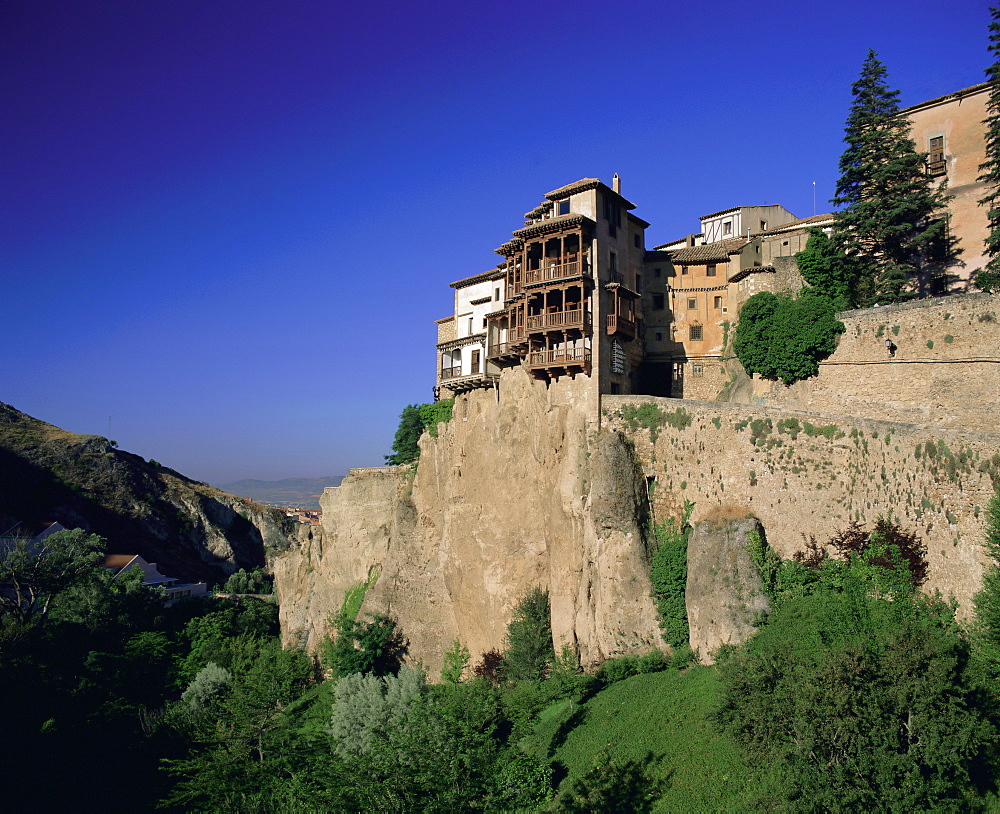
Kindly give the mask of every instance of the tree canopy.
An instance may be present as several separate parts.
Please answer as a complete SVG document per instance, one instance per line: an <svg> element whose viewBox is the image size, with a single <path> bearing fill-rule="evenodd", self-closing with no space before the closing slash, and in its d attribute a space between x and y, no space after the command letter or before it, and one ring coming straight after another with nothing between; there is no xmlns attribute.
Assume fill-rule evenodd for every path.
<svg viewBox="0 0 1000 814"><path fill-rule="evenodd" d="M870 49L858 80L852 86L853 100L845 128L845 149L839 161L840 174L833 203L844 208L835 213L835 238L838 246L857 263L856 303L863 306L903 301L919 293L938 293L943 287L945 269L956 260L955 241L948 236L945 208L949 199L935 184L926 172L926 154L918 152L909 134L909 120L899 112L898 91L888 88L886 67Z"/></svg>
<svg viewBox="0 0 1000 814"><path fill-rule="evenodd" d="M977 179L987 184L987 194L978 203L987 208L989 231L985 242L986 252L990 259L984 268L978 271L975 278L976 285L983 290L996 293L1000 291L1000 9L993 7L989 10L992 18L989 28L989 44L988 51L994 60L985 71L987 78L991 85L989 99L987 104L988 116L984 123L986 127L986 161L979 167L981 174Z"/></svg>

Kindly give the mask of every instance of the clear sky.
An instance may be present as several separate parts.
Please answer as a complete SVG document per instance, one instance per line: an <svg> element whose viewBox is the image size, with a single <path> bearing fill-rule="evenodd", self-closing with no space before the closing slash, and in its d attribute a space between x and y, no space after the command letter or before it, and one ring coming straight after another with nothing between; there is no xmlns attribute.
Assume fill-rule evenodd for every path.
<svg viewBox="0 0 1000 814"><path fill-rule="evenodd" d="M435 361L433 321L452 311L452 281L493 268L500 259L494 253L547 191L583 177L622 176L622 191L648 222L648 246L698 230L698 216L732 206L779 203L802 217L823 211L833 193L850 90L869 48L877 50L906 106L984 81L988 12L986 2L920 0L600 3L587 0L385 2L217 0L7 0L0 11L0 297L5 316L0 355L0 401L74 432L106 434L125 448L208 482L344 474L348 467L381 464L403 405L431 400Z"/></svg>

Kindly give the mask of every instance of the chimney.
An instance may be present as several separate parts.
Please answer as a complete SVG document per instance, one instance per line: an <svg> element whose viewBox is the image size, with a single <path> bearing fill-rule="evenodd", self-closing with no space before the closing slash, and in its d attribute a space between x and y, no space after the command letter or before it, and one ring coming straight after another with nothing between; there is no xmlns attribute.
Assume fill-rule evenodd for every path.
<svg viewBox="0 0 1000 814"><path fill-rule="evenodd" d="M620 177L616 172L613 177L612 186L613 191L618 194L621 194L621 188Z"/></svg>

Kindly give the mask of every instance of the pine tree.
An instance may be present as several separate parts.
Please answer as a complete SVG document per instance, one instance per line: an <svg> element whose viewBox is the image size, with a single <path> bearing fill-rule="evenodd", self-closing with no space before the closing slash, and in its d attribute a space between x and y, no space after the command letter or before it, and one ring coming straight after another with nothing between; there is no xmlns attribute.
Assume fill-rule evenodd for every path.
<svg viewBox="0 0 1000 814"><path fill-rule="evenodd" d="M898 91L888 89L885 68L874 51L869 51L859 79L852 86L853 101L845 129L846 148L839 162L840 175L833 204L845 207L835 214L835 234L839 247L858 263L858 299L860 305L903 301L914 296L915 288L927 293L957 256L954 241L948 237L944 209L949 198L933 184L926 171L926 154L918 153L909 134L909 120L899 114Z"/></svg>
<svg viewBox="0 0 1000 814"><path fill-rule="evenodd" d="M978 203L989 208L987 214L990 230L985 243L989 261L975 276L975 283L981 290L1000 293L1000 8L990 8L992 19L989 28L989 52L995 59L985 72L991 87L987 109L989 114L984 122L986 126L986 160L979 168L982 173L977 179L987 184L988 194Z"/></svg>

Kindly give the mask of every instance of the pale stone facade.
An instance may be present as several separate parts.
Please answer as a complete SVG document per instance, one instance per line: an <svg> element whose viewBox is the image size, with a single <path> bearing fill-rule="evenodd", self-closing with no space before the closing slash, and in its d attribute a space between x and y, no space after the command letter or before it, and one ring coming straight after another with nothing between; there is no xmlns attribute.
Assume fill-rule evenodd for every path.
<svg viewBox="0 0 1000 814"><path fill-rule="evenodd" d="M986 195L986 184L978 180L980 165L986 161L984 123L989 95L989 83L983 83L906 108L902 112L912 122L911 135L918 151L928 153L928 171L946 185L947 194L954 197L949 204L949 228L961 251L958 265L950 269L946 283L949 289L965 290L972 275L986 264L984 243L988 233L987 210L977 202Z"/></svg>

